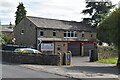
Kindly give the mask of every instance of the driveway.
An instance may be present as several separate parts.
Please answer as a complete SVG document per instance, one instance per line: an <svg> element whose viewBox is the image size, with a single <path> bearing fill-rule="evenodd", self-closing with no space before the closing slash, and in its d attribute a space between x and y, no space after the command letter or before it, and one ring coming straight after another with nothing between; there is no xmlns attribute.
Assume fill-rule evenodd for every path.
<svg viewBox="0 0 120 80"><path fill-rule="evenodd" d="M82 57L78 56L74 56L73 55L71 64L74 65L78 65L82 63L89 63L89 57Z"/></svg>

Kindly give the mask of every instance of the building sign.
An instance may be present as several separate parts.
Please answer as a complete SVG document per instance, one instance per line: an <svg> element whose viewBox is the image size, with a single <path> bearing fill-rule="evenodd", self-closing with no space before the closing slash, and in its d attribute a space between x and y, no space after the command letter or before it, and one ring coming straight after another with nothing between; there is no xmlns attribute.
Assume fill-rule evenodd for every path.
<svg viewBox="0 0 120 80"><path fill-rule="evenodd" d="M42 43L41 46L41 51L54 51L54 44L52 43Z"/></svg>

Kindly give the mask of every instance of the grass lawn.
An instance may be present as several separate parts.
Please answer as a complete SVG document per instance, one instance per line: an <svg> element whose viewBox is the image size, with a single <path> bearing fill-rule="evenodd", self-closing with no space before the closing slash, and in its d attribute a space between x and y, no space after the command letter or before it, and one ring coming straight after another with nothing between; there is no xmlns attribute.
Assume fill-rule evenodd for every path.
<svg viewBox="0 0 120 80"><path fill-rule="evenodd" d="M106 59L102 59L95 62L106 63L117 64L117 62L118 58L110 58Z"/></svg>

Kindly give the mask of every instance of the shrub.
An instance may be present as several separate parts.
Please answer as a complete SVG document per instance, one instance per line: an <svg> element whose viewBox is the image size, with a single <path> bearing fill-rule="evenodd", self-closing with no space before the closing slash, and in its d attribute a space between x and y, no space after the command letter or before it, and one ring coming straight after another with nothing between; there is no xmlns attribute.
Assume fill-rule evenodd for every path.
<svg viewBox="0 0 120 80"><path fill-rule="evenodd" d="M112 46L99 46L98 49L98 55L99 59L111 58L118 57L118 52L116 47Z"/></svg>
<svg viewBox="0 0 120 80"><path fill-rule="evenodd" d="M12 38L6 35L2 34L1 38L4 40L4 44L11 44L12 42Z"/></svg>

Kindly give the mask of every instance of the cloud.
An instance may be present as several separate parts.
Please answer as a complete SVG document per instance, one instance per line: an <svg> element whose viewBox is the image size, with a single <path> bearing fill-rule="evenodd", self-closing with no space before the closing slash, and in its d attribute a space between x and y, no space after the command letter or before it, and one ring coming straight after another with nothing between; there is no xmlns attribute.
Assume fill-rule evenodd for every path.
<svg viewBox="0 0 120 80"><path fill-rule="evenodd" d="M24 5L26 10L27 10L27 15L30 16L34 16L48 18L58 19L69 20L79 21L83 20L81 18L85 17L87 15L79 14L81 13L84 8L85 10L85 0L1 0L0 3L0 8L1 6L0 12L0 16L2 24L9 24L9 23L11 20L13 24L15 19L14 15L15 17L15 12L17 9L16 7L18 6L19 2L23 2ZM117 0L112 0L114 3L115 4L119 1Z"/></svg>
<svg viewBox="0 0 120 80"><path fill-rule="evenodd" d="M47 1L38 2L36 3L40 5L38 5L32 4L37 2L30 2L26 3L31 5L28 5L32 7L26 7L26 9L28 9L27 15L30 15L28 16L32 15L42 17L53 18L58 19L73 20L74 20L73 17L74 19L76 14L76 16L81 15L81 11L85 6L84 1L82 0L74 0L74 2L73 4L73 0L45 0ZM79 16L79 20L80 22L80 18ZM77 18L76 20L78 20Z"/></svg>
<svg viewBox="0 0 120 80"><path fill-rule="evenodd" d="M16 2L8 0L2 0L0 3L0 8L1 6L0 13L10 13L15 10L15 8L17 4Z"/></svg>

